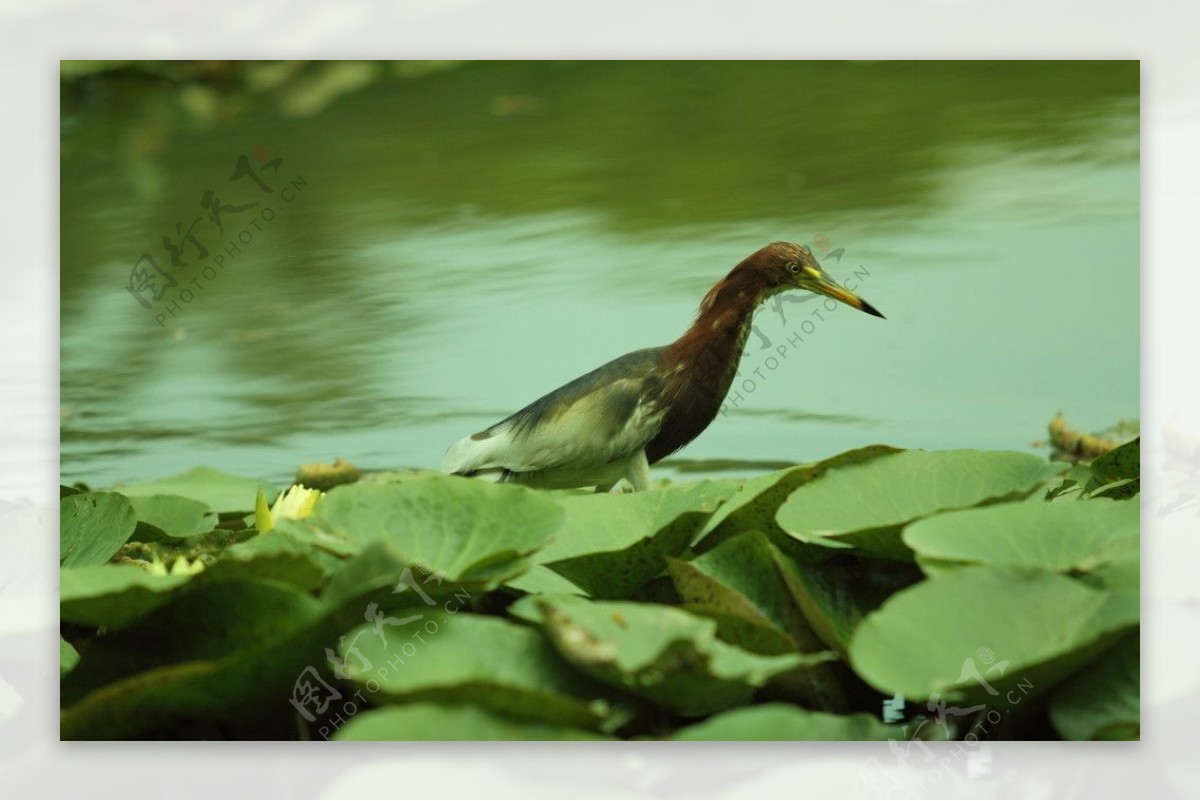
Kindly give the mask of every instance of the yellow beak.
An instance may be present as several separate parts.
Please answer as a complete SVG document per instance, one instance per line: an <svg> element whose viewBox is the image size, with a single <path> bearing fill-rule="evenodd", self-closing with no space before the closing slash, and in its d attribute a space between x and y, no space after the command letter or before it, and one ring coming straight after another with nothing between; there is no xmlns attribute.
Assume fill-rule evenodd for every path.
<svg viewBox="0 0 1200 801"><path fill-rule="evenodd" d="M827 296L852 307L877 317L887 319L874 306L854 293L838 284L834 279L822 270L810 268L807 271L812 280L804 284L805 289Z"/></svg>

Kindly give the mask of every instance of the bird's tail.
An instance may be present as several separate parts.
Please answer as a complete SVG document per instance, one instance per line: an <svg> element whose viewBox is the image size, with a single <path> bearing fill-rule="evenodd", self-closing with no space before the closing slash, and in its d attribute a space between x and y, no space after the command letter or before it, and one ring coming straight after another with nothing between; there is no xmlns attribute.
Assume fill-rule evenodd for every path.
<svg viewBox="0 0 1200 801"><path fill-rule="evenodd" d="M441 467L442 472L449 474L477 477L498 481L506 481L511 474L508 470L493 461L496 442L490 437L482 437L477 434L462 439L452 445L445 454Z"/></svg>

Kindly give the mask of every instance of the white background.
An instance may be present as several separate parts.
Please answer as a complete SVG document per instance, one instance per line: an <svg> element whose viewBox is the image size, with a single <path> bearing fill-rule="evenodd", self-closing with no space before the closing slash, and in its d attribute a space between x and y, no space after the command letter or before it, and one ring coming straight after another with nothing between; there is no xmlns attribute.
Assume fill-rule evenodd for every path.
<svg viewBox="0 0 1200 801"><path fill-rule="evenodd" d="M0 0L0 177L0 266L0 639L7 675L0 676L0 796L169 797L872 797L1196 797L1200 792L1196 729L1200 724L1200 551L1198 502L1173 513L1159 512L1200 493L1200 406L1197 402L1200 204L1200 20L1193 3L928 0L834 0L822 4L744 0L729 2L418 0L381 5L367 2L76 2L72 0ZM966 759L949 744L928 762L916 751L902 770L886 744L498 744L61 744L57 741L56 532L58 353L58 60L62 58L199 58L215 58L1103 58L1141 59L1143 80L1142 411L1143 451L1143 741L1139 744L991 744L986 773L969 777Z"/></svg>

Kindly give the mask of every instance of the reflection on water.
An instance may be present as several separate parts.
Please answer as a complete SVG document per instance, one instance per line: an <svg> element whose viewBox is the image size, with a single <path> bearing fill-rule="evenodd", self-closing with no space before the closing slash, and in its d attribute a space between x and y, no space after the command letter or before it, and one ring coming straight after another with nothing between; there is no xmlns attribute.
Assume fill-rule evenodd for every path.
<svg viewBox="0 0 1200 801"><path fill-rule="evenodd" d="M201 463L281 480L299 463L344 457L366 468L437 465L446 446L619 353L669 342L687 326L705 290L746 254L775 238L816 243L834 277L850 278L888 320L812 301L762 309L735 387L741 397L682 456L720 470L816 458L879 440L906 447L1028 447L1060 409L1081 429L1138 416L1138 76L1136 63L623 63L477 63L428 69L354 65L261 65L195 78L130 70L79 77L64 82L62 138L62 469L64 480L101 484L159 476ZM126 290L134 264L147 251L190 301L169 294L147 311ZM259 202L253 209L224 212L219 233L201 202L211 189L223 209ZM196 218L207 259L181 236ZM248 175L230 181L242 155L269 192ZM181 248L174 266L162 237Z"/></svg>

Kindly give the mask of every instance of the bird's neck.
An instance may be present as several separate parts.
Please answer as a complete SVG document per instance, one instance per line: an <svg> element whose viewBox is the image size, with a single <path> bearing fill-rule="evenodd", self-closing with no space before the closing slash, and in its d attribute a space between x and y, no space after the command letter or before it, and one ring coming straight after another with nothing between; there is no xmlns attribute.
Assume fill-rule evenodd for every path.
<svg viewBox="0 0 1200 801"><path fill-rule="evenodd" d="M669 409L658 435L646 448L647 457L652 464L681 448L701 433L717 415L733 381L750 330L754 310L762 299L760 290L734 271L705 295L694 323L678 340L663 349L662 358L666 370L663 391Z"/></svg>
<svg viewBox="0 0 1200 801"><path fill-rule="evenodd" d="M733 273L715 285L704 297L692 326L670 348L676 359L685 366L683 372L723 397L733 379L751 328L754 311L765 298L763 289Z"/></svg>

